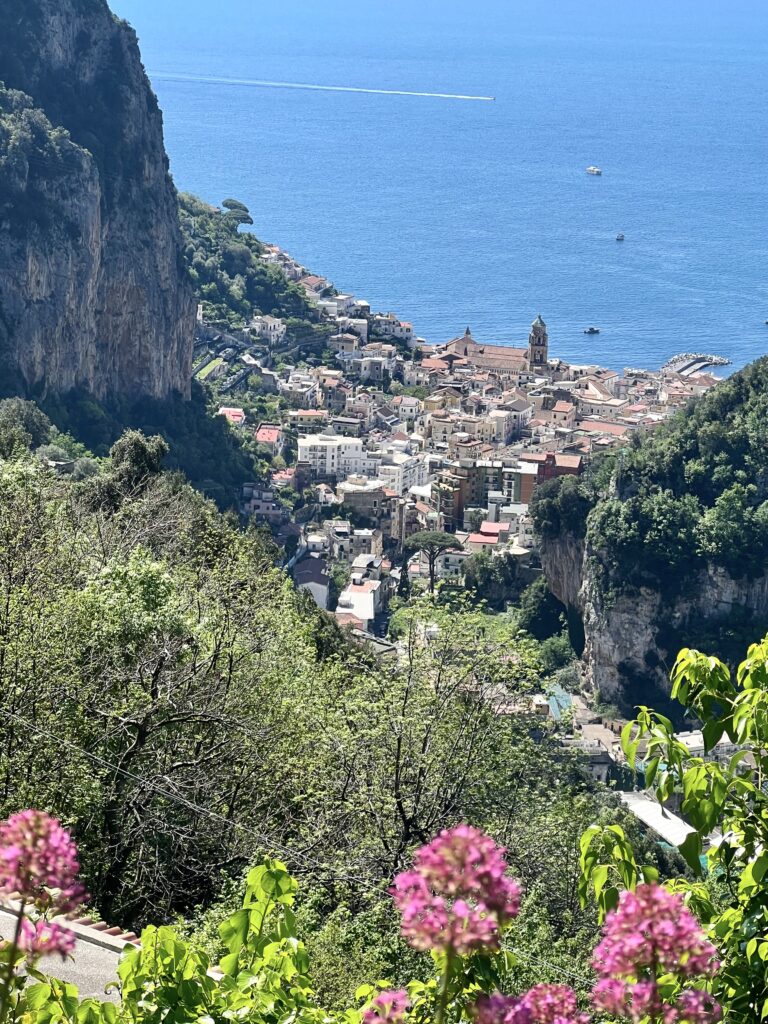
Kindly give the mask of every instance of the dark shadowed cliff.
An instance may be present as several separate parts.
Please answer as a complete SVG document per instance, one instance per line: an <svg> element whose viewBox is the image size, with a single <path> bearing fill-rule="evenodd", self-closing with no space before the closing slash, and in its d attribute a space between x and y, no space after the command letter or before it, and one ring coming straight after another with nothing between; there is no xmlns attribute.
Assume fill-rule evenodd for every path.
<svg viewBox="0 0 768 1024"><path fill-rule="evenodd" d="M669 690L669 673L679 649L685 645L712 653L735 666L749 640L768 631L768 358L762 358L730 377L646 437L639 436L617 456L595 461L585 479L564 478L541 485L531 505L542 548L542 562L551 591L565 604L584 639L584 665L588 680L605 696L629 706L652 702Z"/></svg>
<svg viewBox="0 0 768 1024"><path fill-rule="evenodd" d="M142 67L135 32L113 16L104 0L0 0L0 84L0 169L0 394L16 392L36 397L80 387L98 396L165 396L176 391L188 396L194 316L194 294L183 267L175 194L164 149L161 114Z"/></svg>

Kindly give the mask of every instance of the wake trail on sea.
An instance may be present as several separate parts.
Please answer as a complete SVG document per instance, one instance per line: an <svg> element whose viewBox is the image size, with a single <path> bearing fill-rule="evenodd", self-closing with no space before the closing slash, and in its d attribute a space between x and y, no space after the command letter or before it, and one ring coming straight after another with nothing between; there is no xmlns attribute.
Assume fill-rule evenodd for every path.
<svg viewBox="0 0 768 1024"><path fill-rule="evenodd" d="M466 101L493 102L496 97L475 95L454 94L387 89L380 89L346 86L289 82L208 76L172 72L150 71L150 78L165 81L190 82L205 84L216 84L242 86L261 88L289 89L401 96Z"/></svg>

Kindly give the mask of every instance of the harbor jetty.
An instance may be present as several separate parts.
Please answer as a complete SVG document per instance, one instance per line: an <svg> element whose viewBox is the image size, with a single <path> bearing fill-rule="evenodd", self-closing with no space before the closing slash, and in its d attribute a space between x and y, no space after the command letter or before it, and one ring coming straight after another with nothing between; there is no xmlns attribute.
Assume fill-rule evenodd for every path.
<svg viewBox="0 0 768 1024"><path fill-rule="evenodd" d="M669 359L661 368L661 372L669 372L678 374L682 376L690 376L701 372L709 366L730 366L731 360L721 356L703 353L681 353Z"/></svg>

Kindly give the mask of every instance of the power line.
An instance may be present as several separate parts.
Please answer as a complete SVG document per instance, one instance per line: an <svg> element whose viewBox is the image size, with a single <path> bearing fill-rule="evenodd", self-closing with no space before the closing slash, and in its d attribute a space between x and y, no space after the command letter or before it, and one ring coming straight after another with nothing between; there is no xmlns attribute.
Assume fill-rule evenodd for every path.
<svg viewBox="0 0 768 1024"><path fill-rule="evenodd" d="M0 715L52 740L62 746L78 752L95 763L128 777L161 796L209 819L218 821L233 829L237 829L256 839L259 843L280 853L288 859L303 862L305 866L311 867L372 893L377 900L387 896L380 888L364 882L359 878L347 875L274 841L271 837L261 834L239 822L232 821L217 812L201 806L162 787L40 726L11 711L0 709ZM556 965L529 953L523 953L506 944L503 948L525 962L544 967L561 977L587 985L591 984L590 980L560 965Z"/></svg>
<svg viewBox="0 0 768 1024"><path fill-rule="evenodd" d="M282 845L272 837L258 832L240 822L231 820L213 810L203 807L92 752L34 723L11 711L0 709L0 714L70 750L76 751L103 767L121 774L166 799L200 815L219 822L234 830L239 830L255 839L264 847L274 850L287 858L324 872L338 879L367 890L383 897L384 893L377 887L363 881L359 878L339 872L330 866Z"/></svg>

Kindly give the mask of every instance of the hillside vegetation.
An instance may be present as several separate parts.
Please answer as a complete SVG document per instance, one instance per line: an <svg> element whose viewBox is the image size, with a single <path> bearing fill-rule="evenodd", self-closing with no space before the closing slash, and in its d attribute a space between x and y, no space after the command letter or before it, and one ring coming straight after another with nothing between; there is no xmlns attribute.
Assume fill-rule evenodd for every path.
<svg viewBox="0 0 768 1024"><path fill-rule="evenodd" d="M399 662L382 665L356 645L273 565L274 548L260 532L241 532L176 473L162 470L168 447L162 439L128 431L112 448L108 459L94 460L28 402L0 403L0 716L5 724L0 752L0 818L24 805L47 807L71 826L80 845L87 886L104 917L126 924L164 921L227 897L249 865L267 853L285 858L309 892L305 919L325 992L341 1002L365 976L393 976L408 969L392 918L372 896L406 863L414 846L461 818L478 822L509 846L513 866L525 883L530 914L518 944L567 961L586 955L595 924L594 909L580 910L576 896L577 862L553 874L552 862L577 849L579 831L597 817L616 818L615 798L589 781L578 759L513 705L538 685L543 649L506 619L422 599L404 613ZM45 466L59 451L83 463L77 475L56 475Z"/></svg>
<svg viewBox="0 0 768 1024"><path fill-rule="evenodd" d="M240 225L252 222L245 207L233 199L226 202L232 207L220 210L205 203L190 194L180 194L179 199L179 214L184 240L184 254L186 263L199 299L203 304L206 320L237 328L244 327L254 314L267 314L304 319L312 318L312 312L302 288L287 279L280 268L267 264L259 258L265 249L253 233L239 230Z"/></svg>
<svg viewBox="0 0 768 1024"><path fill-rule="evenodd" d="M536 528L545 539L568 534L586 539L605 572L607 585L616 590L642 586L661 587L677 592L695 579L696 572L706 564L724 569L735 579L763 576L768 560L768 360L763 358L727 380L655 432L623 451L615 461L580 484L564 479L539 488L533 506Z"/></svg>

